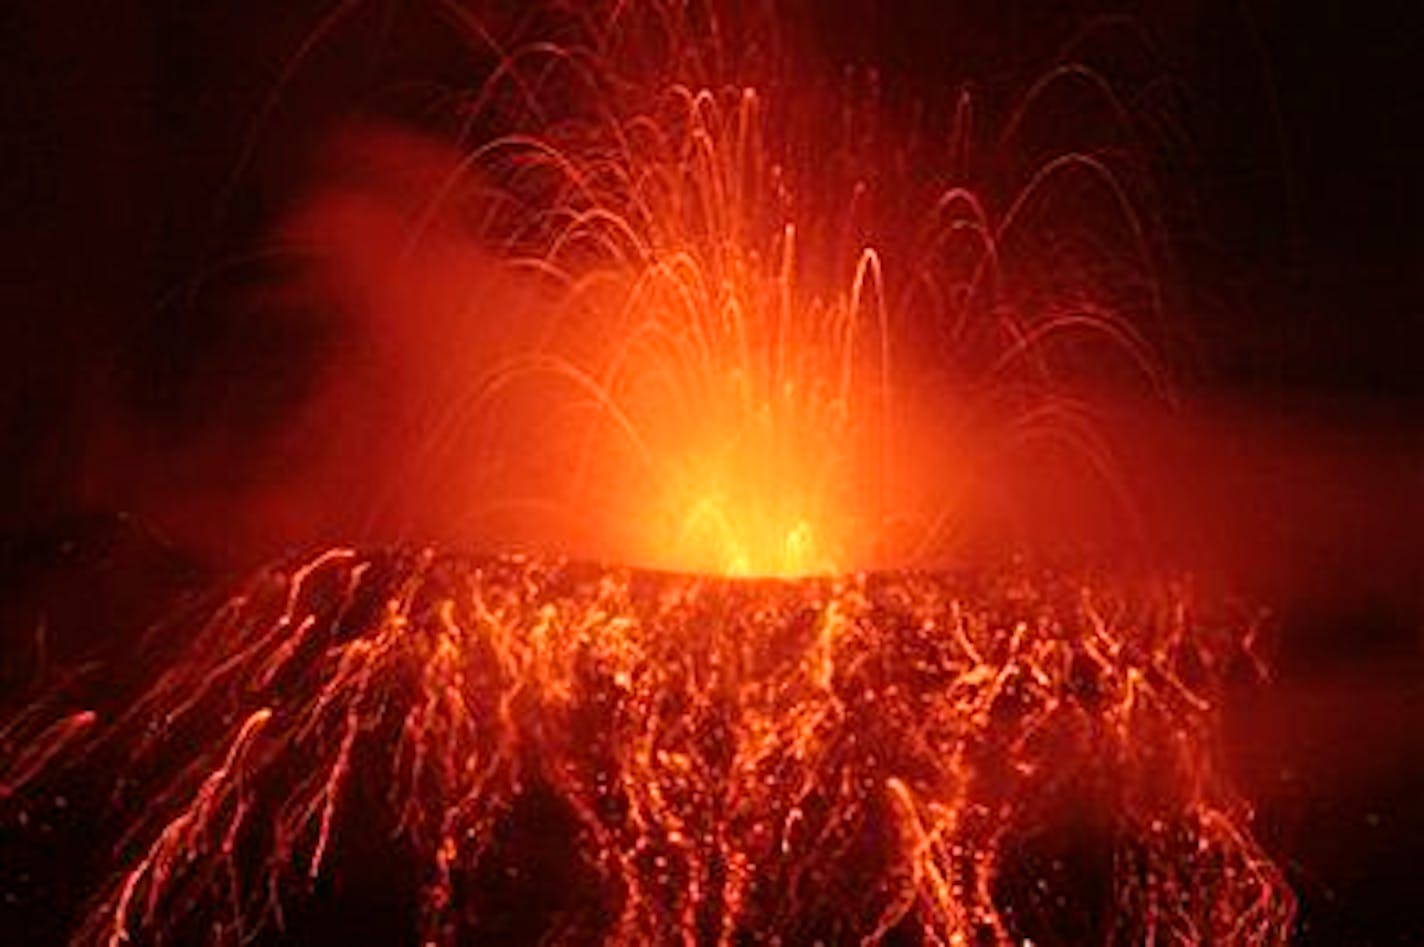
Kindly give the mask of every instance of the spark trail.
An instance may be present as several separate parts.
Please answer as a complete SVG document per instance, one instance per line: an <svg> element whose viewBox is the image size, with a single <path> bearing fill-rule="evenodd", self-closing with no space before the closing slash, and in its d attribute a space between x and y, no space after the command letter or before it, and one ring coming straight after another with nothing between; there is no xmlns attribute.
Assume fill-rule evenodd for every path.
<svg viewBox="0 0 1424 947"><path fill-rule="evenodd" d="M490 248L535 300L536 337L509 344L500 358L471 352L471 382L446 408L402 466L400 497L459 494L480 538L547 522L545 541L523 546L675 571L785 577L942 562L957 533L992 504L990 487L1021 469L1040 467L1039 487L1064 483L1054 453L1072 455L1071 466L1114 480L1110 451L1091 421L1104 378L1131 376L1133 390L1169 387L1145 335L1162 312L1150 218L1137 208L1128 123L1080 149L1057 151L993 187L976 186L964 165L979 138L969 98L960 99L947 141L917 146L881 127L872 82L853 82L845 96L820 94L789 55L737 53L777 23L741 23L714 5L635 2L576 17L575 40L518 44L461 109L463 157L416 217L409 246L452 217L472 245ZM999 149L1031 125L1047 89L1082 84L1116 117L1122 106L1096 74L1082 69L1054 72L1023 99ZM471 316L498 326L506 313L487 310L472 286ZM1078 500L1067 487L1052 502L1062 509Z"/></svg>
<svg viewBox="0 0 1424 947"><path fill-rule="evenodd" d="M462 942L501 909L482 895L483 869L513 857L506 832L530 794L550 794L574 829L555 843L560 858L591 873L584 904L548 912L527 936L571 943L855 942L914 935L927 944L1045 942L1014 881L1022 838L1036 830L1045 799L1078 782L1107 813L1112 903L1094 934L1113 943L1284 944L1294 904L1278 870L1251 837L1248 809L1213 762L1222 677L1249 657L1243 636L1204 623L1184 588L1161 582L1126 590L1018 568L981 576L885 573L793 582L689 577L520 558L476 560L426 553L367 555L339 548L293 566L262 571L192 635L181 656L124 716L75 739L116 746L149 800L119 846L119 871L79 932L78 943L144 942L185 931L220 944L281 933L285 907L343 864L334 855L350 833L388 832L392 861L417 866L420 895L410 923L430 943Z"/></svg>

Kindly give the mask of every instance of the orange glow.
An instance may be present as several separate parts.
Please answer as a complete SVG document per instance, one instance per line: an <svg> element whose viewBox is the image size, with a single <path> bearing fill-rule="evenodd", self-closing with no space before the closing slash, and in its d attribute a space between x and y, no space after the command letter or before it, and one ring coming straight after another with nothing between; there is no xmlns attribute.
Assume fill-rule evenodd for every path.
<svg viewBox="0 0 1424 947"><path fill-rule="evenodd" d="M1093 505L1058 472L1062 464L1111 479L1112 459L1089 418L1105 377L1154 393L1165 385L1139 322L1160 314L1146 224L1108 160L1092 151L1052 153L1008 185L978 185L963 167L977 135L968 98L959 103L944 158L910 153L909 138L879 125L873 101L849 103L811 91L792 61L745 64L706 48L680 5L634 4L587 28L587 46L534 43L501 54L500 66L477 91L471 125L494 129L447 156L407 135L408 168L362 186L332 185L286 228L376 320L370 331L404 379L387 397L338 386L331 414L387 417L386 428L416 430L384 452L395 475L379 508L402 538L499 539L501 547L584 556L672 571L783 577L945 562L965 533L998 531L1013 516L1032 523L1022 540L1053 539L1054 527L1016 483L1030 469L1045 505L1064 511ZM368 154L401 168L388 135L341 138L339 159ZM1041 93L1037 86L1007 124L1014 133L1030 124ZM424 405L408 420L392 404L422 391ZM1064 247L1062 216L1093 235ZM397 196L421 168L422 197ZM631 41L645 29L660 37L645 48ZM1067 72L1047 83L1081 81Z"/></svg>
<svg viewBox="0 0 1424 947"><path fill-rule="evenodd" d="M826 573L872 562L879 533L876 434L888 408L888 329L874 250L846 260L843 279L821 287L802 277L800 249L781 175L764 151L757 92L747 89L718 94L673 86L671 119L640 115L618 123L622 149L596 160L542 143L518 145L567 176L575 196L551 215L558 221L539 257L515 261L535 268L567 289L558 296L559 321L546 348L516 355L487 376L484 393L491 417L508 409L502 398L568 392L577 420L552 437L577 442L571 487L612 519L613 546L624 561L681 571L780 576ZM540 457L558 456L559 446L529 441L522 431L515 448ZM606 175L614 181L609 193L599 190Z"/></svg>
<svg viewBox="0 0 1424 947"><path fill-rule="evenodd" d="M1048 544L1131 531L1130 501L1097 416L1121 394L1162 404L1170 390L1151 343L1167 318L1157 273L1158 237L1123 106L1106 82L1086 68L1052 69L991 129L967 94L951 100L934 135L885 115L873 73L851 73L837 85L783 39L770 4L745 24L717 4L642 2L590 7L551 42L542 34L491 37L473 12L449 10L491 67L461 98L446 136L375 121L330 134L305 199L277 226L274 251L293 262L271 296L320 310L334 353L308 381L312 393L270 446L270 479L238 477L215 496L169 496L163 481L132 505L160 509L174 534L212 542L210 523L222 521L221 548L355 541L442 542L486 552L517 550L692 572L783 577L962 562L971 547ZM1082 146L1039 148L1034 132L1060 123L1048 103L1065 90L1085 97ZM249 462L194 453L220 471ZM233 495L242 491L246 515L231 523Z"/></svg>
<svg viewBox="0 0 1424 947"><path fill-rule="evenodd" d="M839 156L852 170L838 174L781 160L805 149L789 132L769 137L763 96L753 87L698 87L670 81L647 91L657 110L620 112L560 138L518 136L496 140L477 153L490 180L546 174L558 181L537 191L547 223L531 242L525 221L510 242L512 264L554 284L551 317L536 347L513 355L484 377L474 428L498 432L489 453L560 472L544 496L581 516L598 510L600 535L618 561L673 570L787 577L917 561L945 553L937 528L966 518L964 482L997 477L1015 436L1070 442L1084 466L1103 462L1077 425L1075 401L1056 364L1055 345L1067 341L1083 359L1082 336L1159 378L1138 335L1091 284L1021 310L1064 276L1016 260L1030 206L1072 171L1096 177L1113 213L1120 194L1108 170L1084 155L1051 160L1018 195L1002 220L991 220L978 194L950 180L917 210L875 212L872 189L856 163L874 155ZM939 326L958 350L936 365L914 350L914 325ZM919 235L886 234L894 254L874 242L884 227ZM538 403L538 435L524 410ZM499 497L509 484L497 483L479 492ZM927 380L934 389L935 404L923 403ZM1014 286L1009 266L1024 266Z"/></svg>

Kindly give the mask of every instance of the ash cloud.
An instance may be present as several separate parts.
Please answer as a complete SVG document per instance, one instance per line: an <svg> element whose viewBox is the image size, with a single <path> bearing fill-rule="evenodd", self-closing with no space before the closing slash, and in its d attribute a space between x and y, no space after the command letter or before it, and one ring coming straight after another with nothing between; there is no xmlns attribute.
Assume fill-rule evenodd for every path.
<svg viewBox="0 0 1424 947"><path fill-rule="evenodd" d="M114 408L98 428L79 491L96 501L135 509L179 544L221 560L256 561L279 550L326 542L452 541L477 544L481 537L461 533L462 468L475 472L482 460L468 445L439 439L440 429L495 361L529 342L533 297L470 232L479 186L454 147L395 125L350 125L328 135L305 170L305 196L284 214L256 254L206 275L168 326L200 321L191 338L167 339L147 348L136 369L118 380ZM446 489L428 490L431 464L439 464Z"/></svg>

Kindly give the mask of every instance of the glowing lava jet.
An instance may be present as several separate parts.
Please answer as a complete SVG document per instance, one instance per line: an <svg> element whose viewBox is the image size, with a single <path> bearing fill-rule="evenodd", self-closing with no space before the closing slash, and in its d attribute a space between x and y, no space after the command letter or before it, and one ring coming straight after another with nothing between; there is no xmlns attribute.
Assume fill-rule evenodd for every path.
<svg viewBox="0 0 1424 947"><path fill-rule="evenodd" d="M605 568L542 555L480 558L338 549L262 571L189 629L178 618L157 630L143 664L161 668L122 712L54 711L59 697L39 703L0 730L0 812L51 791L76 771L118 770L124 825L109 876L78 926L79 942L249 941L300 929L303 907L373 858L363 839L409 876L404 918L426 943L486 939L573 943L1053 942L1280 944L1289 936L1294 900L1216 764L1217 705L1227 675L1254 664L1251 623L1217 617L1179 584L1064 577L1016 565L939 573L885 570L940 554L977 481L1026 439L1071 443L1081 464L1106 468L1069 370L1097 346L1159 380L1129 314L1157 305L1144 229L1103 154L1071 151L1042 160L997 214L954 174L921 186L902 173L918 159L867 132L864 108L844 109L842 128L791 93L794 75L736 81L731 30L706 9L674 3L601 6L574 19L582 41L518 45L472 99L470 129L505 121L511 130L478 142L428 207L433 221L477 179L471 237L526 277L543 312L534 339L480 374L414 459L409 489L455 489L497 509L553 508L555 522L585 521L596 551L641 568ZM1078 878L1036 847L1080 803L1094 813ZM1076 228L1046 227L1050 194L1068 185ZM1096 225L1088 200L1114 221L1077 246L1064 235ZM950 154L967 149L969 106L960 103Z"/></svg>
<svg viewBox="0 0 1424 947"><path fill-rule="evenodd" d="M777 28L755 16L735 28L697 4L621 4L579 23L588 46L530 43L509 53L472 99L465 154L414 216L409 248L450 222L501 260L506 297L468 289L467 317L510 327L517 339L472 356L471 379L403 465L405 496L460 493L461 518L523 547L685 572L786 577L943 562L958 536L991 530L1033 505L1024 490L1000 487L1035 468L1038 491L1060 510L1085 499L1055 485L1089 470L1111 482L1112 465L1090 419L1103 379L1132 376L1137 391L1166 389L1141 328L1162 315L1149 229L1130 200L1129 175L1112 167L1121 146L1052 153L1001 193L970 188L964 168L975 137L970 101L960 99L946 142L916 145L881 128L872 80L852 81L845 96L816 95L791 56L733 52ZM1119 105L1086 70L1067 69L1034 87L1008 125L1010 142L1056 85L1082 84L1114 115ZM1022 525L1010 542L1037 541L1041 524Z"/></svg>

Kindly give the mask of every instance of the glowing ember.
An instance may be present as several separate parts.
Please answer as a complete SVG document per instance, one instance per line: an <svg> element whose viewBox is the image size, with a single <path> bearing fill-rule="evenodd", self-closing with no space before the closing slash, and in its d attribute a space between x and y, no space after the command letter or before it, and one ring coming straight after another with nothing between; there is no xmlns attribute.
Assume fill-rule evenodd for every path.
<svg viewBox="0 0 1424 947"><path fill-rule="evenodd" d="M840 942L918 931L927 943L1008 943L1057 933L1029 909L1048 889L1050 871L1023 856L1024 843L1053 825L1042 813L1079 791L1102 811L1113 906L1074 903L1070 909L1096 916L1095 937L1138 943L1283 944L1294 910L1289 889L1246 829L1247 812L1213 765L1217 697L1224 673L1250 656L1243 638L1203 626L1181 588L1147 586L1129 595L1024 570L976 577L883 574L791 583L705 579L516 559L474 562L428 554L372 557L335 549L296 568L261 573L215 614L131 710L109 726L74 716L38 734L6 734L48 756L74 741L119 753L145 806L120 847L122 869L87 921L80 940L114 943L185 933L233 943L283 926L284 903L339 864L344 837L377 832L391 839L392 859L412 858L421 880L417 924L427 942L458 942L501 906L488 902L486 864L520 856L505 839L527 798L551 794L571 829L555 842L560 859L589 873L586 903L544 912L545 933L573 943L739 943L752 936ZM21 759L0 791L9 798L33 772ZM1074 896L1076 879L1053 879L1055 899ZM1018 891L1023 871L1044 872Z"/></svg>

